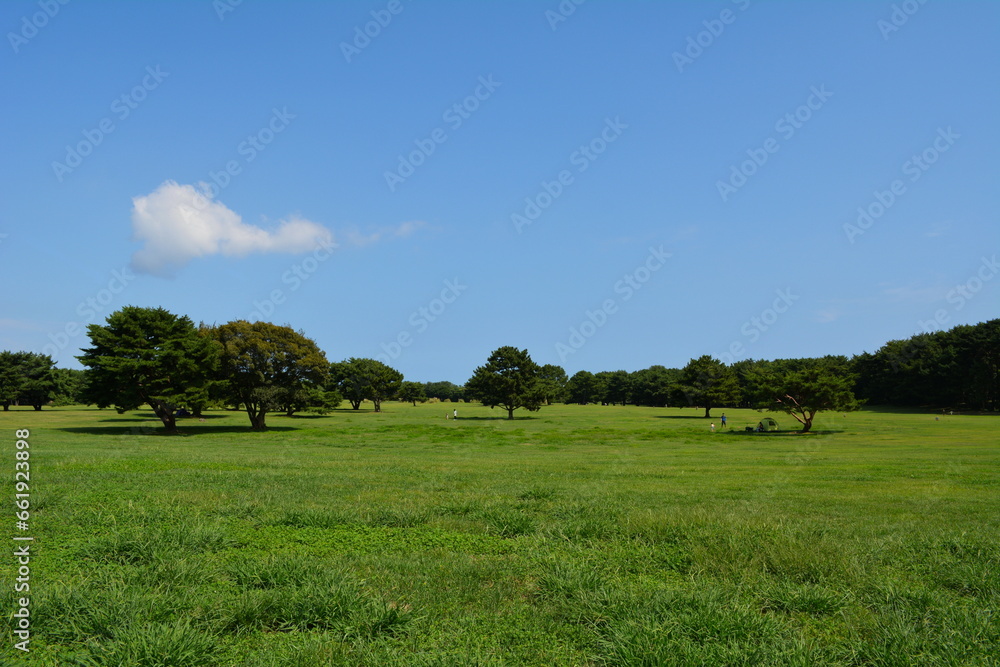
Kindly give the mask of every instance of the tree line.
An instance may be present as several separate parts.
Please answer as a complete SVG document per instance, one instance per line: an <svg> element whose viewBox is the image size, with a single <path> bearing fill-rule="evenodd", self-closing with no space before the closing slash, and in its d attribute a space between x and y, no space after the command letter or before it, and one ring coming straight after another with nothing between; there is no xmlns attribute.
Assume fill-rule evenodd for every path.
<svg viewBox="0 0 1000 667"><path fill-rule="evenodd" d="M175 315L163 309L128 306L110 315L104 325L92 324L87 328L91 343L78 358L87 370L58 369L49 356L27 352L0 352L0 402L7 411L9 406L84 403L126 411L148 404L169 432L175 432L178 412L199 416L208 407L229 406L244 410L254 430L266 429L266 414L278 411L290 416L304 410L327 413L347 401L355 411L367 400L380 412L383 401L423 402L427 400L474 401L506 410L510 419L518 408L533 411L555 402L700 408L708 418L713 408L738 407L782 411L792 416L808 431L817 412L824 410L847 411L868 404L983 410L1000 410L1000 319L889 342L874 353L805 359L745 360L728 365L705 354L679 369L655 365L639 371L578 372L570 378L560 366L535 364L527 351L505 346L494 351L462 387L449 382L410 382L392 367L374 359L354 358L330 363L321 349L302 332L267 322L236 321L221 325L194 324L188 317Z"/></svg>

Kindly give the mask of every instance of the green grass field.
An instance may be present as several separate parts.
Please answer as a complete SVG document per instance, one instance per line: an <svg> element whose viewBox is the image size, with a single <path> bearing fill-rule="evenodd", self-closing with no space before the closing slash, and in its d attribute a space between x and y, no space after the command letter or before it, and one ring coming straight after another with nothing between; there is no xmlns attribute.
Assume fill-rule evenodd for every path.
<svg viewBox="0 0 1000 667"><path fill-rule="evenodd" d="M162 437L151 414L77 408L1 413L4 497L14 499L15 429L31 429L30 530L16 532L13 502L8 500L8 537L32 535L30 654L13 649L15 556L2 557L2 602L7 623L0 663L35 665L247 665L280 666L347 665L999 665L1000 650L1000 418L867 411L818 417L814 434L746 434L760 413L727 409L728 433L693 410L556 405L508 422L500 410L458 403L459 421L444 419L455 405L386 403L384 413L339 411L327 417L267 417L271 431L253 434L243 413L217 412L182 422L183 437ZM779 415L780 427L792 431L795 422Z"/></svg>

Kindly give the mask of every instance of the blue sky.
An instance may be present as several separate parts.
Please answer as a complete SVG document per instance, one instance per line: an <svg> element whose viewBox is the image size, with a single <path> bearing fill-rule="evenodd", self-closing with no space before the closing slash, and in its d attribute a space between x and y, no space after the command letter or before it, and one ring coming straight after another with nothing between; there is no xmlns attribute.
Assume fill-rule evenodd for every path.
<svg viewBox="0 0 1000 667"><path fill-rule="evenodd" d="M536 362L594 371L681 365L704 353L728 360L872 352L887 340L997 317L1000 119L1000 4L993 2L556 2L261 2L114 3L44 0L0 4L0 69L6 94L0 163L0 274L6 286L0 311L0 348L47 352L67 368L88 340L82 329L124 305L161 306L205 323L258 318L302 329L332 359L378 356L414 380L463 382L500 345L528 348Z"/></svg>

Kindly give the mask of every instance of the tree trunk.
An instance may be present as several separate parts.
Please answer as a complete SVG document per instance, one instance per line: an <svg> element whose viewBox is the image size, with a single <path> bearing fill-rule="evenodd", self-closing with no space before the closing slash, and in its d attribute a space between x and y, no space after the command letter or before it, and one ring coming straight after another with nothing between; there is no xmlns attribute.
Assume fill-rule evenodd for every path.
<svg viewBox="0 0 1000 667"><path fill-rule="evenodd" d="M165 430L168 434L177 434L176 421L172 408L163 402L155 399L148 399L149 404L158 418L163 422Z"/></svg>
<svg viewBox="0 0 1000 667"><path fill-rule="evenodd" d="M9 403L4 403L3 406L3 411L9 411Z"/></svg>
<svg viewBox="0 0 1000 667"><path fill-rule="evenodd" d="M257 431L261 431L266 430L265 418L266 416L266 409L263 403L258 404L254 404L247 402L249 403L245 403L246 411L250 421L252 430Z"/></svg>
<svg viewBox="0 0 1000 667"><path fill-rule="evenodd" d="M33 406L34 410L37 411L41 411L42 409L42 405L38 404L34 405Z"/></svg>
<svg viewBox="0 0 1000 667"><path fill-rule="evenodd" d="M266 413L262 408L258 413L251 415L252 430L257 431L264 431L267 429L265 421Z"/></svg>
<svg viewBox="0 0 1000 667"><path fill-rule="evenodd" d="M513 421L514 417L514 408L507 408L508 410L508 419Z"/></svg>
<svg viewBox="0 0 1000 667"><path fill-rule="evenodd" d="M362 401L360 400L348 399L352 406L352 409L357 410L359 410Z"/></svg>
<svg viewBox="0 0 1000 667"><path fill-rule="evenodd" d="M803 412L803 425L801 433L806 433L810 431L816 413L814 410L811 414L807 412Z"/></svg>
<svg viewBox="0 0 1000 667"><path fill-rule="evenodd" d="M711 407L709 406L708 405L705 409L705 413L704 417L707 418L711 417L710 416L710 413Z"/></svg>
<svg viewBox="0 0 1000 667"><path fill-rule="evenodd" d="M373 401L374 407L374 411L377 413L381 412L381 400L377 399L372 399Z"/></svg>
<svg viewBox="0 0 1000 667"><path fill-rule="evenodd" d="M172 412L168 409L166 412L165 416L161 416L161 419L164 423L165 428L168 434L177 434L176 420Z"/></svg>
<svg viewBox="0 0 1000 667"><path fill-rule="evenodd" d="M791 413L800 423L802 426L800 433L806 433L811 430L813 419L815 418L817 411L815 410L812 411L800 408L799 407L798 414Z"/></svg>

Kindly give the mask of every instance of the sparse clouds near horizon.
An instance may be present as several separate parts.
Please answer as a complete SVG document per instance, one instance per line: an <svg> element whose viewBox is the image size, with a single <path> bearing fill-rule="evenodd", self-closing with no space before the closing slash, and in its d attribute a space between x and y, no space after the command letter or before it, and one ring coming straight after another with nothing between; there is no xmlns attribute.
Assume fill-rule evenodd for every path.
<svg viewBox="0 0 1000 667"><path fill-rule="evenodd" d="M303 253L314 249L318 244L333 245L333 232L316 223L294 215L282 220L271 231L244 222L241 216L212 198L207 188L167 181L149 194L133 198L132 220L133 238L144 246L133 254L132 267L139 272L161 276L171 276L195 258L216 255L241 257L254 253Z"/></svg>
<svg viewBox="0 0 1000 667"><path fill-rule="evenodd" d="M364 247L390 238L406 238L425 226L424 221L407 221L394 226L381 227L369 232L363 232L355 226L340 230L338 234L345 245L356 247Z"/></svg>

